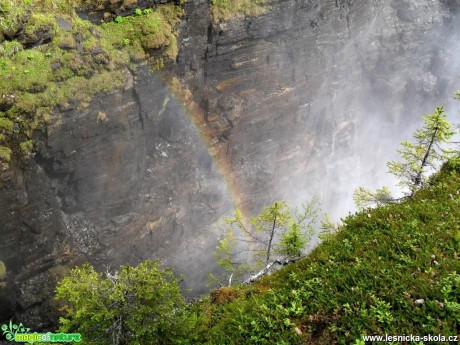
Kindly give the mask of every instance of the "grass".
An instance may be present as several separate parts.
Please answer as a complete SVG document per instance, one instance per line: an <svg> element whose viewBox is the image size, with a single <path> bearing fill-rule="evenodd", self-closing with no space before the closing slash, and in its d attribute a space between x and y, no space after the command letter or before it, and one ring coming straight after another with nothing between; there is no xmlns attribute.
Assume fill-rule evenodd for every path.
<svg viewBox="0 0 460 345"><path fill-rule="evenodd" d="M384 334L403 335L412 334L425 335L430 334L457 335L460 318L460 166L458 158L445 165L440 173L431 180L431 185L418 193L408 201L362 212L346 218L338 233L330 236L305 260L287 267L263 279L253 286L238 287L232 295L241 297L229 299L228 303L214 303L212 298L207 298L194 306L195 312L201 321L200 331L201 344L343 344L358 343L362 335Z"/></svg>
<svg viewBox="0 0 460 345"><path fill-rule="evenodd" d="M224 21L235 18L245 16L256 16L260 15L264 13L268 10L268 5L267 7L268 0L211 0L212 5L211 9L214 21Z"/></svg>
<svg viewBox="0 0 460 345"><path fill-rule="evenodd" d="M2 15L0 21L0 95L14 95L14 103L3 107L4 111L0 111L0 144L3 148L0 157L3 162L10 160L12 154L25 155L34 149L31 139L33 131L43 129L57 105L64 109L70 106L87 107L94 95L101 92L108 92L123 85L123 71L127 68L136 69L135 63L143 63L158 67L166 61L175 60L177 53L177 43L175 37L175 28L183 13L181 8L170 4L158 6L140 11L136 11L118 21L110 20L100 25L95 25L78 17L75 10L80 6L88 6L96 8L104 2L45 0L20 0L21 4L11 0L0 0L0 11ZM71 30L61 29L57 23L57 17L70 23ZM24 34L14 36L21 27Z"/></svg>

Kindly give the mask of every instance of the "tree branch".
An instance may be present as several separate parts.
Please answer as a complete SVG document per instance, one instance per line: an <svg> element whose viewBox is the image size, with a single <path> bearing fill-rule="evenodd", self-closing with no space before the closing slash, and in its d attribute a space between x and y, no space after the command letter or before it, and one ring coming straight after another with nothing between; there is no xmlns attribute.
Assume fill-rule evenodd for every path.
<svg viewBox="0 0 460 345"><path fill-rule="evenodd" d="M290 259L284 259L276 260L272 262L267 264L263 269L250 277L243 282L243 284L250 284L256 281L262 277L269 272L270 269L275 265L279 265L284 266L298 261L306 257L307 256L301 256L301 257Z"/></svg>

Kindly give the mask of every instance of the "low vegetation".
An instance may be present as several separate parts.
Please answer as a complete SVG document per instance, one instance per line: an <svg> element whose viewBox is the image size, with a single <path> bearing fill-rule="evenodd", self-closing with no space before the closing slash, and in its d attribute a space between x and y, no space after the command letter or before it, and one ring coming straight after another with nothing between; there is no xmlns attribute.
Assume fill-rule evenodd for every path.
<svg viewBox="0 0 460 345"><path fill-rule="evenodd" d="M405 202L362 212L345 219L337 234L331 235L306 259L285 268L251 286L240 287L237 292L241 297L223 305L217 305L207 298L195 307L205 316L200 337L205 344L327 344L338 343L349 344L361 339L362 335L385 334L432 334L457 335L460 319L460 256L460 160L456 159L445 165L440 173L433 178L430 185Z"/></svg>
<svg viewBox="0 0 460 345"><path fill-rule="evenodd" d="M134 9L125 16L116 16L106 12L107 16L97 25L78 16L76 10L81 6L91 6L92 10L101 7L104 2L36 0L20 0L21 4L10 0L0 0L0 72L2 76L0 80L0 160L7 163L15 151L21 157L33 151L33 131L42 128L50 119L54 108L58 106L63 110L75 107L87 107L95 93L108 92L123 85L126 68L134 69L136 64L144 62L156 68L162 67L164 62L175 59L177 52L177 44L175 36L175 28L182 15L182 9L172 4L163 5L152 8Z"/></svg>
<svg viewBox="0 0 460 345"><path fill-rule="evenodd" d="M214 21L218 22L228 20L234 18L245 16L255 16L260 15L266 12L269 8L268 4L268 0L211 0L211 9Z"/></svg>

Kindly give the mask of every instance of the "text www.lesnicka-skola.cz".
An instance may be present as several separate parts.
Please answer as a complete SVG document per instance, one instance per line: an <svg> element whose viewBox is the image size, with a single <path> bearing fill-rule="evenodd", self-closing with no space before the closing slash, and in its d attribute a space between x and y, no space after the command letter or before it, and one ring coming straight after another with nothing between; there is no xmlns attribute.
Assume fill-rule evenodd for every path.
<svg viewBox="0 0 460 345"><path fill-rule="evenodd" d="M419 341L426 342L458 342L458 336L445 336L440 334L436 335L426 335L422 336L414 335L390 335L384 334L386 335L381 335L363 336L362 339L365 342L369 341L370 342L391 342L395 341L400 342L421 342Z"/></svg>

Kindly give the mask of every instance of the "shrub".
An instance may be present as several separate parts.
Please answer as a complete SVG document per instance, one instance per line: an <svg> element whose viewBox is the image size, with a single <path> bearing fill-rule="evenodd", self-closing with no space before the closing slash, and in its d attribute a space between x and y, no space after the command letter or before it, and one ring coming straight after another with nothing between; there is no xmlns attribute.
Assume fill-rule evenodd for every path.
<svg viewBox="0 0 460 345"><path fill-rule="evenodd" d="M180 292L179 281L175 278L171 269L161 269L159 261L147 261L136 267L123 266L120 272L103 274L96 272L93 267L88 264L72 270L70 275L60 282L56 290L56 297L66 303L66 315L60 319L62 332L78 332L85 336L83 341L94 344L186 344L194 324L193 318L187 317L185 310L186 304Z"/></svg>

